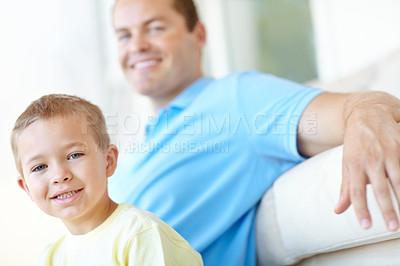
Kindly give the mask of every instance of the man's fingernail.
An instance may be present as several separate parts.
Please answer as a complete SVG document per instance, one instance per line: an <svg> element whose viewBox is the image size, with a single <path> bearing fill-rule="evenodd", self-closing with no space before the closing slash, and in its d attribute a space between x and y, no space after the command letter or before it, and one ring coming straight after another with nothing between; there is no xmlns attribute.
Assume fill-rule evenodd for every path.
<svg viewBox="0 0 400 266"><path fill-rule="evenodd" d="M370 220L368 219L362 219L361 222L361 227L364 229L368 229L370 226Z"/></svg>
<svg viewBox="0 0 400 266"><path fill-rule="evenodd" d="M398 222L395 220L391 220L390 222L389 220L388 226L389 230L394 231L398 229Z"/></svg>

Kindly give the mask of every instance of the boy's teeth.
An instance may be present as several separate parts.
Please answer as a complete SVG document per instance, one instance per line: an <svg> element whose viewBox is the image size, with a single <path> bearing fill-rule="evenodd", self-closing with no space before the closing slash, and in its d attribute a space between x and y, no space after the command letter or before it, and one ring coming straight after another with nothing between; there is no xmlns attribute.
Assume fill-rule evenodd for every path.
<svg viewBox="0 0 400 266"><path fill-rule="evenodd" d="M74 195L75 193L76 195L76 191L72 191L61 195L59 195L55 198L59 199L62 199L70 197Z"/></svg>

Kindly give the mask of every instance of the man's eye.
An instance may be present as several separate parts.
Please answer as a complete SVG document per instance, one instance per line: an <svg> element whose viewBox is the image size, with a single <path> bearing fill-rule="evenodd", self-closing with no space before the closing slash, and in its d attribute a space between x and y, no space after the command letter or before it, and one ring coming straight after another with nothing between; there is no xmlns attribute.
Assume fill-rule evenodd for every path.
<svg viewBox="0 0 400 266"><path fill-rule="evenodd" d="M156 33L164 30L165 28L162 26L152 26L149 28L149 32L152 33Z"/></svg>
<svg viewBox="0 0 400 266"><path fill-rule="evenodd" d="M75 154L71 154L68 158L68 160L75 159L76 159L82 156L84 154L80 153L73 153Z"/></svg>
<svg viewBox="0 0 400 266"><path fill-rule="evenodd" d="M47 168L49 166L45 165L39 165L37 166L32 169L32 172L38 172L43 170Z"/></svg>
<svg viewBox="0 0 400 266"><path fill-rule="evenodd" d="M131 35L127 33L123 34L121 34L118 36L118 40L122 41L125 40L129 39Z"/></svg>

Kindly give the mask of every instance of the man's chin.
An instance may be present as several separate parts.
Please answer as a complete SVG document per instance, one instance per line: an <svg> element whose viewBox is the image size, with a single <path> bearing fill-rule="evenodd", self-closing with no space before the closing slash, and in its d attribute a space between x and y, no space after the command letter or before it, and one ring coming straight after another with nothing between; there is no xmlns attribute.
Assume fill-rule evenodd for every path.
<svg viewBox="0 0 400 266"><path fill-rule="evenodd" d="M128 76L126 76L126 81L127 79L128 84L135 92L140 94L147 95L148 92L151 91L153 86L148 82L144 82L143 80L138 81L136 78L134 79Z"/></svg>
<svg viewBox="0 0 400 266"><path fill-rule="evenodd" d="M132 87L136 93L137 93L144 96L151 97L155 95L153 95L155 91L154 86L139 84L140 85L136 84L134 85L132 85Z"/></svg>

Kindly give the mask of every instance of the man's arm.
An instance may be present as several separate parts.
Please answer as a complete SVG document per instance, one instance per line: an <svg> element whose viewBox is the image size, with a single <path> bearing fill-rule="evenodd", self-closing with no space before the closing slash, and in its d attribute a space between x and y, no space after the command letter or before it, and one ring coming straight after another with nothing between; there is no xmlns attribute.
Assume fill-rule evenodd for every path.
<svg viewBox="0 0 400 266"><path fill-rule="evenodd" d="M400 119L400 100L386 93L380 92L365 92L352 94L330 93L323 93L315 98L306 109L300 121L298 129L298 148L300 153L305 156L311 156L330 148L344 143L343 154L343 171L341 193L338 204L335 209L335 213L343 213L352 203L360 225L364 228L370 228L371 220L366 201L366 185L370 182L388 229L393 232L399 228L399 222L390 197L389 185L392 186L398 202L400 202L400 127L398 123ZM316 116L316 130L306 130L310 125L307 117Z"/></svg>

